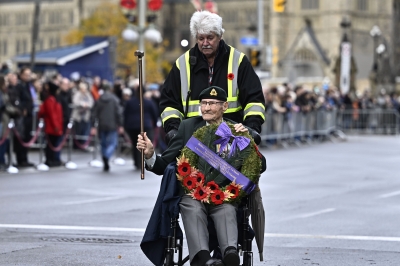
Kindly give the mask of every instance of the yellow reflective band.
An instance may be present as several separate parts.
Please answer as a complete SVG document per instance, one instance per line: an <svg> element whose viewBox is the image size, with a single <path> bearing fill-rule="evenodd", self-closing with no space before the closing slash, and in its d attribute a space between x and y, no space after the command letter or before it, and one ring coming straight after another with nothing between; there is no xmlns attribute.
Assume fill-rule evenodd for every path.
<svg viewBox="0 0 400 266"><path fill-rule="evenodd" d="M244 117L244 120L247 116L256 115L261 116L265 121L265 116L263 112L255 111L251 111L247 113Z"/></svg>
<svg viewBox="0 0 400 266"><path fill-rule="evenodd" d="M230 52L228 64L228 70L227 74L232 73L233 67L233 65L234 49L235 48L231 47ZM227 79L229 81L227 82L228 88L228 99L232 98L232 86L233 80ZM235 74L234 72L233 74Z"/></svg>
<svg viewBox="0 0 400 266"><path fill-rule="evenodd" d="M265 107L264 104L260 103L250 103L248 104L247 104L244 110L244 115L243 119L244 119L248 116L252 115L256 115L261 116L265 121L265 114L264 116L265 111Z"/></svg>
<svg viewBox="0 0 400 266"><path fill-rule="evenodd" d="M248 109L255 106L260 106L264 111L265 109L265 105L261 103L248 103L245 108L244 110L246 111Z"/></svg>
<svg viewBox="0 0 400 266"><path fill-rule="evenodd" d="M181 120L182 120L183 116L183 114L178 110L170 107L166 107L168 108L165 108L163 112L162 112L160 116L161 116L162 121L163 125L165 121L171 118L177 118Z"/></svg>
<svg viewBox="0 0 400 266"><path fill-rule="evenodd" d="M188 64L189 60L190 50L188 50L185 54L186 69L187 75L187 91L190 91L190 64Z"/></svg>
<svg viewBox="0 0 400 266"><path fill-rule="evenodd" d="M163 126L165 122L165 121L171 118L175 118L182 119L181 117L175 114L174 114L167 116L163 119L162 120Z"/></svg>
<svg viewBox="0 0 400 266"><path fill-rule="evenodd" d="M188 112L187 117L193 117L200 116L200 112Z"/></svg>
<svg viewBox="0 0 400 266"><path fill-rule="evenodd" d="M224 112L227 113L231 113L236 112L241 110L242 108L240 105L239 107L233 108L229 108Z"/></svg>
<svg viewBox="0 0 400 266"><path fill-rule="evenodd" d="M238 63L240 66L240 62L241 63L243 58L245 54L243 53L241 53Z"/></svg>
<svg viewBox="0 0 400 266"><path fill-rule="evenodd" d="M192 105L198 105L199 104L199 100L189 100L189 106ZM186 101L184 99L183 103L185 107L186 104Z"/></svg>
<svg viewBox="0 0 400 266"><path fill-rule="evenodd" d="M229 102L234 102L238 101L238 97L228 97L227 100Z"/></svg>

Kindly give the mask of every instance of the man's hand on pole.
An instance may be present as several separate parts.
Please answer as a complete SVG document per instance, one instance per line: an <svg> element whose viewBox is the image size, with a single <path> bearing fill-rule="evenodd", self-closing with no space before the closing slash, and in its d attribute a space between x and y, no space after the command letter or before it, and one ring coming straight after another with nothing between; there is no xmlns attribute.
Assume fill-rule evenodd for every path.
<svg viewBox="0 0 400 266"><path fill-rule="evenodd" d="M146 159L150 159L153 155L154 153L154 149L153 145L151 141L147 136L146 132L144 132L143 136L139 134L138 136L137 149L140 151L144 150L144 154Z"/></svg>

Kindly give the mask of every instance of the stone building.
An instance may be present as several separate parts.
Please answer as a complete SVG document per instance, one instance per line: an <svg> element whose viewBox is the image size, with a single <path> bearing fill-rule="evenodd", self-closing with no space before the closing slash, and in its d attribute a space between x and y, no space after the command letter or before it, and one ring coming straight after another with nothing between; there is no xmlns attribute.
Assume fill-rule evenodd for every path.
<svg viewBox="0 0 400 266"><path fill-rule="evenodd" d="M400 0L338 0L334 1L316 0L286 0L285 11L280 13L272 12L270 20L271 25L270 36L271 45L276 53L276 64L272 65L272 74L275 80L287 80L299 83L320 84L324 77L328 77L332 84L337 85L338 61L340 54L339 48L345 33L352 46L353 63L352 67L355 80L354 82L356 90L362 90L366 88L375 88L376 81L390 91L394 82L394 77L399 74L400 53L399 49L400 17ZM380 35L373 38L370 31L374 26L378 26L380 30ZM380 44L384 44L386 49L377 54L376 49ZM350 27L345 28L340 26L343 21L351 23Z"/></svg>
<svg viewBox="0 0 400 266"><path fill-rule="evenodd" d="M78 26L81 19L88 17L103 0L41 0L40 9L39 32L36 50L42 50L54 48L61 45L63 36L70 30ZM34 15L35 0L0 0L0 63L10 59L17 54L26 53L31 51L33 21ZM117 4L117 0L111 0Z"/></svg>
<svg viewBox="0 0 400 266"><path fill-rule="evenodd" d="M400 0L286 0L284 12L275 12L273 7L276 0L263 0L263 47L246 45L241 41L243 37L257 37L257 0L215 0L218 7L218 13L223 17L224 37L227 43L246 53L250 58L250 49L254 48L260 50L261 65L256 69L270 72L272 77L270 84L290 81L294 83L306 83L312 85L320 85L323 80L330 80L331 84L337 85L339 49L345 32L352 45L353 65L352 69L354 89L361 90L371 87L376 90L381 86L390 89L396 76L400 76ZM102 1L119 2L119 0L41 0L40 31L36 50L54 48L61 44L62 36L71 29L78 26L82 18L88 17ZM18 54L30 51L34 0L0 0L0 63ZM190 18L195 9L190 0L164 0L163 8L158 14L157 24L167 42L165 59L171 62L195 43L194 39L190 36L189 25ZM378 25L381 34L371 38L371 29ZM345 29L339 25L344 21L350 22L351 26ZM189 41L189 45L183 48L180 42L185 39ZM385 48L376 53L376 47Z"/></svg>

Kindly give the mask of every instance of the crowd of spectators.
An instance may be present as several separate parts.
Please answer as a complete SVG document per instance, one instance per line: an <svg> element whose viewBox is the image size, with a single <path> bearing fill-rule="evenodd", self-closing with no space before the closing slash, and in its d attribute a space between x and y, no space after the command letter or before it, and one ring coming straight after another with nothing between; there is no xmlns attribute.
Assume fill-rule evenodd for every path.
<svg viewBox="0 0 400 266"><path fill-rule="evenodd" d="M15 153L15 167L33 167L34 165L29 159L29 147L32 143L38 124L39 119L43 117L45 124L44 131L46 135L46 158L45 163L50 167L63 165L59 148L68 132L68 123L73 120L73 127L70 133L74 135L74 148L91 150L88 144L96 122L92 112L107 87L118 101L122 117L123 136L132 143L132 147L136 146L137 136L140 132L139 87L139 80L131 76L125 80L118 79L112 84L98 76L90 77L82 77L76 72L67 77L57 74L50 76L38 75L25 66L16 74L3 66L0 76L0 171L6 169L10 161L10 154ZM294 131L294 117L299 114L304 115L310 114L316 111L338 111L346 113L342 116L342 126L346 128L356 121L360 122L361 127L367 127L368 114L362 111L381 110L389 110L400 113L400 98L398 93L394 92L389 94L383 88L374 98L367 89L359 95L354 92L342 95L339 89L333 86L321 85L321 87L291 86L286 83L276 87L271 87L264 89L266 112L266 124L271 125L275 129L275 133L283 133L276 128L283 128L285 123L289 131ZM160 152L165 151L164 135L159 117L160 84L145 84L144 101L144 129L149 137L153 139ZM13 151L9 151L9 133L7 129L10 119L14 120L16 132L13 136ZM136 149L131 149L135 169L141 170L140 155ZM271 134L264 126L262 135Z"/></svg>
<svg viewBox="0 0 400 266"><path fill-rule="evenodd" d="M331 120L335 127L339 128L344 131L356 129L357 130L370 129L375 130L379 127L384 128L388 128L388 134L393 134L395 127L399 125L400 103L400 98L397 92L388 93L382 88L377 96L373 97L370 91L366 90L361 93L351 92L343 95L337 87L324 85L315 87L299 86L292 87L286 83L279 86L264 88L264 94L266 101L266 107L267 119L263 129L263 135L272 136L268 138L272 143L276 143L276 136L283 138L292 137L296 140L300 140L299 135L303 135L301 140L309 140L315 137L320 137L321 129L325 129L330 125L326 122Z"/></svg>
<svg viewBox="0 0 400 266"><path fill-rule="evenodd" d="M377 97L372 96L370 91L366 90L360 94L353 93L341 94L338 88L333 86L322 86L322 88L316 86L312 89L301 86L296 86L293 88L285 83L280 86L264 89L264 93L266 101L266 112L270 111L289 115L293 112L300 112L307 113L316 110L351 110L355 109L360 110L365 110L378 108L388 110L395 110L400 113L400 96L396 91L389 94L386 93L385 89L381 89Z"/></svg>
<svg viewBox="0 0 400 266"><path fill-rule="evenodd" d="M98 117L94 117L94 111L101 96L106 90L113 94L117 100L120 113L123 117L121 126L124 130L119 132L120 136L133 143L137 140L137 136L140 132L140 116L138 91L139 80L131 77L126 80L118 79L112 84L98 76L92 77L81 77L77 72L66 78L59 74L49 76L39 75L33 72L27 66L16 73L8 71L0 74L0 171L4 171L10 162L14 163L16 168L35 167L29 159L29 147L32 143L40 118L44 120L44 132L46 136L45 161L44 163L50 167L63 165L60 146L65 139L66 133L74 134L74 148L78 148L90 150L87 144ZM160 126L158 105L160 95L159 84L146 84L144 98L144 115L145 121L144 126L149 135L153 136L156 130L157 135L155 139L161 151L166 148L163 142L162 131L155 127ZM7 127L11 118L15 124L15 133L13 139L13 151L10 151L9 131ZM131 149L135 168L140 170L140 158L135 149ZM69 121L73 121L73 128L68 132L68 125ZM16 159L9 160L12 155Z"/></svg>

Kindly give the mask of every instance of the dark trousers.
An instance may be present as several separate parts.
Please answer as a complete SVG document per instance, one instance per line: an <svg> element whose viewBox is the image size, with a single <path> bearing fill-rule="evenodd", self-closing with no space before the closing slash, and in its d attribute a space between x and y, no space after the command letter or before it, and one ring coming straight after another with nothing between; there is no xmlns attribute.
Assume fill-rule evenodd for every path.
<svg viewBox="0 0 400 266"><path fill-rule="evenodd" d="M140 133L140 129L125 129L131 140L132 146L131 151L132 149L132 157L136 168L140 169L142 168L141 163L141 152L137 150L136 145L137 147L137 142L138 136ZM153 129L145 129L147 136L152 142L154 133Z"/></svg>
<svg viewBox="0 0 400 266"><path fill-rule="evenodd" d="M91 122L82 120L83 121L75 121L74 124L75 135L79 136L80 138L76 141L78 142L81 144L82 144L86 143L87 139L85 138L88 138L90 133L90 123Z"/></svg>
<svg viewBox="0 0 400 266"><path fill-rule="evenodd" d="M21 132L18 132L23 142L29 142L32 138L31 132L32 130L32 126L33 120L31 116L25 116L27 117L22 117L20 123L22 123L22 128ZM18 138L14 135L14 151L16 155L17 164L20 164L28 162L28 148L23 146L20 142Z"/></svg>
<svg viewBox="0 0 400 266"><path fill-rule="evenodd" d="M52 149L49 144L46 145L45 152L46 160L45 164L49 166L59 166L61 165L61 161L60 157L61 153L60 151L53 151L54 148L57 148L61 141L62 137L63 136L59 136L51 135L47 134L47 141L52 145Z"/></svg>
<svg viewBox="0 0 400 266"><path fill-rule="evenodd" d="M5 159L5 155L8 151L9 147L9 141L7 138L0 146L0 165L5 165L6 163ZM0 138L1 140L1 136Z"/></svg>

